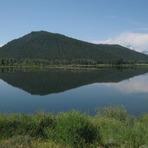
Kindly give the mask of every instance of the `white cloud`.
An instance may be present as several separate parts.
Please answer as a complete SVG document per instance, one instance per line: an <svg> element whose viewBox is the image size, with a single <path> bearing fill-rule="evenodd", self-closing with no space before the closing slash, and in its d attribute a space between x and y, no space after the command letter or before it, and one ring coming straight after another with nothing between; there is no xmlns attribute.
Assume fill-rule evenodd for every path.
<svg viewBox="0 0 148 148"><path fill-rule="evenodd" d="M126 32L128 33L123 33L118 36L116 36L116 37L105 40L96 41L92 41L92 43L101 44L101 43L104 44L117 44L127 47L127 46L131 46L133 48L137 51L141 52L142 51L148 51L148 33L136 33Z"/></svg>
<svg viewBox="0 0 148 148"><path fill-rule="evenodd" d="M141 75L143 76L138 76L130 79L128 80L123 81L118 83L107 83L105 84L105 83L102 85L107 85L106 86L114 88L120 91L120 92L127 93L148 93L148 82L147 84L148 80L148 75Z"/></svg>
<svg viewBox="0 0 148 148"><path fill-rule="evenodd" d="M0 44L0 47L4 46L2 45L4 44Z"/></svg>

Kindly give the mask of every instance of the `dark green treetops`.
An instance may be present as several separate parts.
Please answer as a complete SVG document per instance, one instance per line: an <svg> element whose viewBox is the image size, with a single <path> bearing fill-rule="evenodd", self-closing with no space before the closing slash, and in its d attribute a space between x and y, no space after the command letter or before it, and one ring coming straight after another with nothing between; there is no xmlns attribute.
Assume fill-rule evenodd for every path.
<svg viewBox="0 0 148 148"><path fill-rule="evenodd" d="M18 39L11 41L2 47L0 49L0 56L1 60L3 58L24 59L28 58L29 59L44 59L52 61L59 60L67 62L68 61L75 61L80 60L83 65L87 60L100 63L108 63L111 61L118 60L119 64L126 60L131 61L146 61L148 60L148 56L146 55L118 45L93 44L68 37L65 36L60 34L51 33L43 31L39 31L35 32L32 32Z"/></svg>

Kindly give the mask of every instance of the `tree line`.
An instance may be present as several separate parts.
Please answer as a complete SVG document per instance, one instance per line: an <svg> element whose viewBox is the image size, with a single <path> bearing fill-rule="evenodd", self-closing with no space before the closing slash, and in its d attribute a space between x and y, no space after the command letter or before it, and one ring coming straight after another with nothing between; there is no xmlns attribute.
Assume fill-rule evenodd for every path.
<svg viewBox="0 0 148 148"><path fill-rule="evenodd" d="M44 65L42 66L47 65L90 65L105 64L118 65L127 64L148 63L148 61L129 60L125 60L121 58L121 59L104 60L100 60L84 59L49 59L51 60L43 59L34 59L26 58L22 59L24 58L19 59L11 58L1 58L0 61L0 65L5 66L12 66L29 65L41 65L39 66Z"/></svg>

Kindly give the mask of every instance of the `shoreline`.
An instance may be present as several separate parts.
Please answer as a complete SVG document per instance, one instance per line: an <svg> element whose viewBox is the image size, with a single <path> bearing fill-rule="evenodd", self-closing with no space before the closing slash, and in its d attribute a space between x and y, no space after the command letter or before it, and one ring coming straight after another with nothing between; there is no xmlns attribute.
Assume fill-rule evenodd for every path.
<svg viewBox="0 0 148 148"><path fill-rule="evenodd" d="M7 68L47 68L51 69L49 68L53 69L51 68L55 69L53 68L58 69L82 69L86 70L84 69L88 70L86 69L91 70L96 70L102 68L148 68L148 64L124 64L120 65L104 64L99 64L95 65L4 65L6 66L0 65L0 69Z"/></svg>

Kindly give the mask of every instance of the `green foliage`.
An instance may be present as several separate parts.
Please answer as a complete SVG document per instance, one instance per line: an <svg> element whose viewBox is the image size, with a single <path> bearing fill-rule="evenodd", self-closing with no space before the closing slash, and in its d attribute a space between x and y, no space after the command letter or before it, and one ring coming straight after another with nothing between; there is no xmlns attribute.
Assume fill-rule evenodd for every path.
<svg viewBox="0 0 148 148"><path fill-rule="evenodd" d="M129 141L129 145L131 145L133 147L139 147L143 145L147 145L148 147L148 128L147 124L144 123L144 124L138 121L135 121L135 122L134 126L130 129L129 130L127 134L127 140Z"/></svg>
<svg viewBox="0 0 148 148"><path fill-rule="evenodd" d="M25 64L32 62L33 63L40 64L38 63L45 64L49 63L52 64L80 64L93 65L99 63L110 63L114 65L122 64L140 61L148 61L148 56L141 53L136 52L127 48L117 45L104 45L102 44L98 45L90 43L85 42L64 36L65 35L56 34L43 31L38 31L40 32L32 32L18 39L16 39L8 43L2 47L0 49L0 57L3 58L7 58L16 60L16 61L11 61L11 63L15 63L17 60L17 64L18 63L23 59L22 63ZM2 60L0 64L9 64ZM41 61L45 59L49 61ZM31 59L40 59L38 60L33 60Z"/></svg>
<svg viewBox="0 0 148 148"><path fill-rule="evenodd" d="M56 115L53 115L49 113L39 112L35 114L8 114L0 113L0 147L3 148L46 148L51 147L60 148L64 147L71 148L91 148L95 148L100 147L109 148L122 147L131 148L148 147L148 114L144 114L140 117L134 118L128 114L124 108L119 106L111 106L108 108L101 108L100 114L92 117L88 115L82 114L76 111L72 111L65 113L60 113Z"/></svg>
<svg viewBox="0 0 148 148"><path fill-rule="evenodd" d="M66 144L64 143L71 145L75 147L85 147L90 145L91 144L96 142L97 140L100 141L99 132L95 126L91 123L91 121L88 116L80 114L80 113L74 111L67 113L63 114L59 114L57 118L57 122L55 130L57 141L62 142L60 143Z"/></svg>
<svg viewBox="0 0 148 148"><path fill-rule="evenodd" d="M140 119L141 123L144 123L148 125L148 114L144 113L143 113Z"/></svg>
<svg viewBox="0 0 148 148"><path fill-rule="evenodd" d="M44 138L44 139L48 137L47 136L45 132L44 133L44 129L48 127L49 128L53 128L55 120L53 115L49 114L45 114L44 112L38 112L38 113L34 115L18 114L1 114L0 119L0 132L2 137L7 138L18 135L29 135L33 137Z"/></svg>
<svg viewBox="0 0 148 148"><path fill-rule="evenodd" d="M148 147L148 140L147 142L148 136L148 115L146 114L143 115L139 120L132 116L128 114L124 107L122 106L111 106L107 107L101 108L99 110L99 115L95 116L94 123L96 123L100 129L101 136L102 140L102 145L104 145L106 147L126 147L128 148L133 147L138 148L144 146Z"/></svg>
<svg viewBox="0 0 148 148"><path fill-rule="evenodd" d="M124 123L118 120L112 119L114 118L110 118L97 116L95 117L93 122L97 125L100 130L101 138L101 145L105 146L106 147L110 147L121 146L125 141L125 135L126 135L125 133L127 132L128 128L127 124Z"/></svg>
<svg viewBox="0 0 148 148"><path fill-rule="evenodd" d="M98 110L98 115L108 118L109 118L121 121L128 121L129 119L129 115L125 109L124 106L118 106L112 105L108 107L100 108Z"/></svg>

